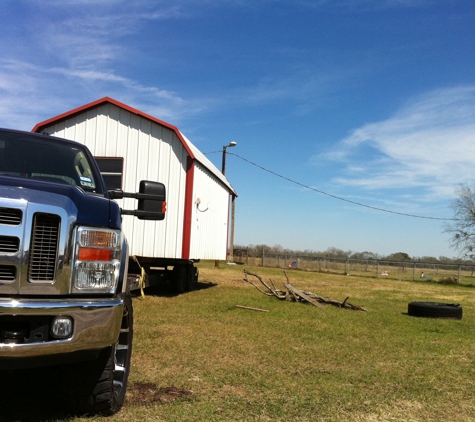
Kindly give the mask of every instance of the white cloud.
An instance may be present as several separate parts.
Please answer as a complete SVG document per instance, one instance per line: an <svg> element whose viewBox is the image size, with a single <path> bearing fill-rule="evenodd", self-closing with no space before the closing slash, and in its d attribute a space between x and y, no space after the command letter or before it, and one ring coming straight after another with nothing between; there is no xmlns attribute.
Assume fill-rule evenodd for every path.
<svg viewBox="0 0 475 422"><path fill-rule="evenodd" d="M31 64L27 62L8 60L0 61L0 126L26 130L30 130L36 123L59 113L105 96L109 96L138 108L164 120L176 121L182 116L200 113L206 108L202 101L182 98L178 93L153 86L144 85L132 79L126 78L109 71L75 69L56 67L50 68Z"/></svg>
<svg viewBox="0 0 475 422"><path fill-rule="evenodd" d="M28 130L38 122L64 111L108 95L137 107L143 106L142 110L159 112L158 118L175 120L184 115L202 111L204 106L193 100L186 100L175 92L151 85L143 84L132 78L123 76L113 68L121 61L127 61L129 44L124 41L125 37L140 31L144 20L174 19L179 15L175 5L158 7L157 3L143 2L130 2L123 0L110 0L98 1L77 0L73 2L41 2L33 0L25 3L35 4L37 17L34 22L26 20L18 22L18 32L8 34L9 38L0 48L0 126Z"/></svg>
<svg viewBox="0 0 475 422"><path fill-rule="evenodd" d="M351 135L339 143L337 147L323 156L329 160L338 160L347 164L344 176L334 180L348 186L357 186L370 189L423 187L427 194L450 196L455 186L461 183L469 183L475 181L475 86L470 85L436 90L414 99L393 116L385 121L367 124L353 131Z"/></svg>

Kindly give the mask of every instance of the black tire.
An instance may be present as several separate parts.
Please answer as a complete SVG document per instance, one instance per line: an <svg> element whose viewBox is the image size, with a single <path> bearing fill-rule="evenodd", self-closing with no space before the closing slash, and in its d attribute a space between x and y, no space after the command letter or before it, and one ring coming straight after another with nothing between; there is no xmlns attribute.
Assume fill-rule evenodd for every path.
<svg viewBox="0 0 475 422"><path fill-rule="evenodd" d="M197 280L197 273L198 269L192 264L187 267L187 289L188 291L192 291L196 288Z"/></svg>
<svg viewBox="0 0 475 422"><path fill-rule="evenodd" d="M133 328L133 311L131 298L128 293L124 299L124 308L120 332L117 343L108 348L107 354L105 354L92 364L91 374L94 378L94 372L98 372L99 376L95 376L95 382L85 402L78 404L77 409L82 413L112 415L118 412L124 404L129 375L132 350ZM96 368L102 368L102 372L97 370Z"/></svg>
<svg viewBox="0 0 475 422"><path fill-rule="evenodd" d="M412 316L421 317L447 318L462 319L463 311L462 307L458 304L443 303L431 302L412 302L408 304L408 315Z"/></svg>
<svg viewBox="0 0 475 422"><path fill-rule="evenodd" d="M185 265L178 265L174 267L173 272L173 283L174 289L176 293L180 294L185 292L187 287L187 270Z"/></svg>
<svg viewBox="0 0 475 422"><path fill-rule="evenodd" d="M196 289L199 279L199 268L195 267L194 268L195 287Z"/></svg>

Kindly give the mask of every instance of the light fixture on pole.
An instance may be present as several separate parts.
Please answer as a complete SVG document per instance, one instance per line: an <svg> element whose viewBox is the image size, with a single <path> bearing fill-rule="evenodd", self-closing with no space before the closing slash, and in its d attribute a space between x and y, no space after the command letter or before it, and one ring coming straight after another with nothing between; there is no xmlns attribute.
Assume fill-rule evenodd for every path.
<svg viewBox="0 0 475 422"><path fill-rule="evenodd" d="M228 144L229 145L223 146L222 165L222 174L225 175L226 167L226 152L228 147L233 147L237 145L237 143L233 141Z"/></svg>

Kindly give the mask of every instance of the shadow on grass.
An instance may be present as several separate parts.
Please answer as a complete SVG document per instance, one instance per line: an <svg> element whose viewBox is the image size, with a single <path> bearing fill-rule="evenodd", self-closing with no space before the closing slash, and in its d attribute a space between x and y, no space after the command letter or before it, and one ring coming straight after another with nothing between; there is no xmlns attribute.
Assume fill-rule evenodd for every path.
<svg viewBox="0 0 475 422"><path fill-rule="evenodd" d="M218 286L217 285L216 283L208 282L199 282L195 288L195 290L205 290L214 287Z"/></svg>
<svg viewBox="0 0 475 422"><path fill-rule="evenodd" d="M88 418L88 416L74 411L72 407L68 407L66 398L65 391L58 387L58 377L61 372L60 366L52 368L47 368L0 372L1 379L0 384L0 421L5 422L48 422L71 421L78 417ZM189 398L194 394L191 390L173 386L165 387L158 387L154 384L148 383L135 383L129 385L125 405L134 405L145 406L155 402L162 403L168 403ZM91 420L96 416L90 415ZM114 420L113 416L109 419Z"/></svg>
<svg viewBox="0 0 475 422"><path fill-rule="evenodd" d="M0 374L1 379L0 384L0 404L1 414L0 418L4 422L20 421L25 422L34 422L65 421L70 420L77 416L67 404L57 384L57 374L52 376L51 372L46 368L36 369L9 371L1 371Z"/></svg>
<svg viewBox="0 0 475 422"><path fill-rule="evenodd" d="M148 287L144 289L144 293L146 296L169 297L174 297L178 296L182 294L193 294L193 291L189 292L185 292L180 294L175 291L171 282L163 282L163 283L153 286ZM194 290L195 291L202 290L206 290L213 287L217 286L217 283L207 282L198 282ZM133 297L140 297L140 290L134 290L132 293Z"/></svg>

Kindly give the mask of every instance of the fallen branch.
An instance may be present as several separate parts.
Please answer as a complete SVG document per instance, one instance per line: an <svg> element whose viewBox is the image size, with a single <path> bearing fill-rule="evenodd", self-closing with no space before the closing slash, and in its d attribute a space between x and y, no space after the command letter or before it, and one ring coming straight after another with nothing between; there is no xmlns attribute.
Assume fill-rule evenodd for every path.
<svg viewBox="0 0 475 422"><path fill-rule="evenodd" d="M308 302L317 307L322 308L325 306L323 305L316 300L305 293L295 288L291 285L289 284L285 284L284 287L286 287L293 295L303 299Z"/></svg>
<svg viewBox="0 0 475 422"><path fill-rule="evenodd" d="M262 293L268 296L274 296L281 300L285 300L286 296L286 294L280 290L276 289L274 285L274 289L273 289L266 283L264 281L260 276L254 273L249 272L245 269L243 270L244 274L244 280L255 287L258 290ZM267 291L262 290L261 288L248 279L248 275L251 276L256 277L267 290Z"/></svg>
<svg viewBox="0 0 475 422"><path fill-rule="evenodd" d="M284 272L287 282L284 286L287 290L287 292L277 289L273 281L270 278L271 287L257 274L248 271L244 269L244 280L253 286L262 293L268 296L274 296L281 300L284 300L296 302L307 302L317 307L322 308L325 306L321 304L328 304L346 309L358 310L367 312L367 309L362 306L354 305L348 302L349 296L345 298L343 302L327 297L323 297L311 292L302 291L293 287L290 283L289 277L285 271ZM265 289L263 289L250 280L248 276L256 277Z"/></svg>
<svg viewBox="0 0 475 422"><path fill-rule="evenodd" d="M234 305L238 308L250 310L262 312L270 312L267 310L256 308L250 307L239 305Z"/></svg>
<svg viewBox="0 0 475 422"><path fill-rule="evenodd" d="M367 309L362 306L360 306L354 305L346 301L350 298L346 297L344 301L340 302L332 298L324 297L319 296L311 292L304 292L305 294L321 303L326 303L335 306L347 309L358 310L367 312Z"/></svg>

